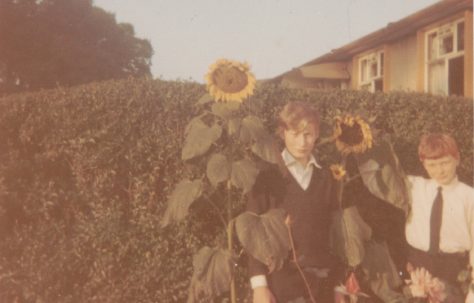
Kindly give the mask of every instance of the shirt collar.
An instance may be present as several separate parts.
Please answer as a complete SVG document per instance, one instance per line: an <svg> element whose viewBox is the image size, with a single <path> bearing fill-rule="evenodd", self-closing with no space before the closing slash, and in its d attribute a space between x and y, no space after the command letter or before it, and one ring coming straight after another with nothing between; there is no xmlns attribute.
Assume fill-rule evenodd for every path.
<svg viewBox="0 0 474 303"><path fill-rule="evenodd" d="M439 184L433 179L432 178L432 182L436 188L441 187L442 187L443 190L448 190L454 188L459 182L458 178L459 177L455 176L452 181L448 184L444 185Z"/></svg>
<svg viewBox="0 0 474 303"><path fill-rule="evenodd" d="M281 155L283 159L285 165L288 167L299 163L291 154L287 149L286 147L282 152ZM306 167L309 167L311 164L318 168L322 168L321 167L317 162L314 156L311 153L310 159Z"/></svg>

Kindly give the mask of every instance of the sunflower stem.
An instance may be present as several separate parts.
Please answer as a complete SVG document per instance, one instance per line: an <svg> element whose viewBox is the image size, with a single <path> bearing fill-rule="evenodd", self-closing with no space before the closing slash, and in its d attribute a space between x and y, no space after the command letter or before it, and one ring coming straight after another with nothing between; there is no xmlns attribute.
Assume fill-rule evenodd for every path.
<svg viewBox="0 0 474 303"><path fill-rule="evenodd" d="M220 219L224 226L226 229L228 224L220 210L217 206L211 199L209 196L205 195L204 196L205 200L214 208L218 215Z"/></svg>
<svg viewBox="0 0 474 303"><path fill-rule="evenodd" d="M233 232L232 215L233 217L232 209L231 190L232 186L230 180L228 180L227 185L227 217L229 223L227 227L227 232L228 248L229 252L232 252L233 246ZM230 284L230 299L231 303L237 303L236 293L235 276L233 273Z"/></svg>
<svg viewBox="0 0 474 303"><path fill-rule="evenodd" d="M342 204L343 192L345 184L347 184L348 183L343 180L348 177L344 177L344 179L340 182L338 182L337 198L339 205L339 209L342 209ZM341 161L341 166L342 166L345 171L346 169L346 164L347 156L343 155Z"/></svg>
<svg viewBox="0 0 474 303"><path fill-rule="evenodd" d="M351 182L355 180L356 179L360 178L362 176L359 174L355 174L357 175L352 176L346 180L344 184L346 185Z"/></svg>

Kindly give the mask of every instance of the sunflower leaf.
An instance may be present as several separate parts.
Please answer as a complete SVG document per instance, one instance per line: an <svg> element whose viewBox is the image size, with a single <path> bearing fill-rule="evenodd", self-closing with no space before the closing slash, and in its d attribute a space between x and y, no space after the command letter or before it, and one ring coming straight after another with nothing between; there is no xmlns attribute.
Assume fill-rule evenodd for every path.
<svg viewBox="0 0 474 303"><path fill-rule="evenodd" d="M232 164L231 181L233 185L243 190L244 194L245 193L249 192L255 182L257 175L259 171L253 161L246 159L242 159L244 160L237 161Z"/></svg>
<svg viewBox="0 0 474 303"><path fill-rule="evenodd" d="M210 127L207 126L203 121L199 119L200 120L193 120L188 126L187 131L187 135L185 139L184 146L182 150L182 160L188 160L206 153L211 146L216 140L220 138L222 131L221 126L215 124Z"/></svg>
<svg viewBox="0 0 474 303"><path fill-rule="evenodd" d="M241 125L240 136L240 141L244 143L249 143L253 140L257 141L262 138L267 136L267 132L260 118L250 115L243 118Z"/></svg>
<svg viewBox="0 0 474 303"><path fill-rule="evenodd" d="M188 294L188 303L199 302L206 300L210 301L213 298L229 290L230 283L233 275L235 261L229 251L215 248L204 247L193 257L193 275Z"/></svg>
<svg viewBox="0 0 474 303"><path fill-rule="evenodd" d="M366 224L360 216L357 208L354 206L338 211L334 216L331 228L331 245L336 254L350 266L354 267L360 264L364 258L365 250L365 243L371 238L372 232L371 228Z"/></svg>
<svg viewBox="0 0 474 303"><path fill-rule="evenodd" d="M216 115L224 119L229 119L236 111L240 109L241 104L240 102L232 101L228 101L226 102L218 102L213 104L211 108L212 112Z"/></svg>
<svg viewBox="0 0 474 303"><path fill-rule="evenodd" d="M395 266L391 258L387 247L385 243L378 244L374 241L370 241L366 247L366 253L363 261L361 264L363 270L368 277L369 283L372 290L375 294L385 302L406 302L406 298L400 293L396 291L402 283Z"/></svg>
<svg viewBox="0 0 474 303"><path fill-rule="evenodd" d="M268 136L269 137L264 137L254 143L251 148L252 152L264 160L271 163L277 163L278 161L279 153L278 155L276 144L272 138Z"/></svg>
<svg viewBox="0 0 474 303"><path fill-rule="evenodd" d="M192 181L185 179L178 183L171 195L168 201L168 206L166 210L163 218L161 222L161 226L164 227L171 223L173 221L179 221L185 218L188 212L189 207L195 200L201 196L202 190L202 180L196 180Z"/></svg>
<svg viewBox="0 0 474 303"><path fill-rule="evenodd" d="M240 128L241 124L241 120L237 118L233 118L235 119L230 119L228 123L228 134L231 136L233 136L239 133Z"/></svg>
<svg viewBox="0 0 474 303"><path fill-rule="evenodd" d="M210 94L206 93L203 95L202 95L196 103L198 105L203 105L208 103L214 101L214 99Z"/></svg>
<svg viewBox="0 0 474 303"><path fill-rule="evenodd" d="M288 256L290 249L290 244L287 227L284 222L287 213L281 209L270 209L267 213L260 215L250 212L245 212L241 214L236 218L235 225L237 236L245 251L256 259L263 263L269 268L270 272L280 269L283 265Z"/></svg>
<svg viewBox="0 0 474 303"><path fill-rule="evenodd" d="M228 180L230 173L230 167L229 163L224 155L219 153L217 153L212 155L207 164L206 174L209 180L213 186L217 186L221 182Z"/></svg>
<svg viewBox="0 0 474 303"><path fill-rule="evenodd" d="M392 146L388 140L384 139L362 155L357 156L359 167L363 182L372 194L381 199L403 210L407 216L409 209L410 199L406 177Z"/></svg>

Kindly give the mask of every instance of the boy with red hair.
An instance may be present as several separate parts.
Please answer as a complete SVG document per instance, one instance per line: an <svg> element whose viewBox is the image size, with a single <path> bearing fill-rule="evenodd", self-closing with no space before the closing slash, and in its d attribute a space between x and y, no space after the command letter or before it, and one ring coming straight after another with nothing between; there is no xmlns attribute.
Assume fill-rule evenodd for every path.
<svg viewBox="0 0 474 303"><path fill-rule="evenodd" d="M410 210L405 225L405 236L409 245L407 258L408 262L407 267L410 271L416 268L424 268L434 276L453 285L458 285L458 275L462 270L474 265L474 189L458 180L456 170L460 160L460 156L456 142L450 135L438 133L430 133L422 136L418 147L418 156L429 177L407 176L410 204ZM380 188L381 182L389 179L381 177L380 171L385 164L371 158L365 161L360 161L359 168L365 184L372 193L385 200L389 200ZM474 303L474 294L471 288L465 302Z"/></svg>

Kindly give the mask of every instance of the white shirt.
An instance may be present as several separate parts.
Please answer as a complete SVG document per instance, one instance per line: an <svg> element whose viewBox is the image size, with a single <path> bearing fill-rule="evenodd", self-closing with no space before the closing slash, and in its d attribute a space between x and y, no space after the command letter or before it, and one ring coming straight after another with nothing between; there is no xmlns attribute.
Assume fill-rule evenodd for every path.
<svg viewBox="0 0 474 303"><path fill-rule="evenodd" d="M405 226L405 232L407 241L411 246L424 251L429 251L430 233L430 223L431 209L439 186L442 187L443 204L442 219L442 223L440 233L440 251L447 253L463 252L466 251L470 252L470 264L474 267L474 188L471 187L461 182L456 178L449 184L444 186L439 185L435 180L414 176L408 176L408 180L411 185L411 196L412 200L411 211Z"/></svg>
<svg viewBox="0 0 474 303"><path fill-rule="evenodd" d="M316 161L313 155L311 155L309 160L306 166L303 165L294 158L289 152L285 147L281 155L286 166L291 174L295 179L300 186L305 190L309 187L314 167L321 168L321 167Z"/></svg>
<svg viewBox="0 0 474 303"><path fill-rule="evenodd" d="M474 188L471 187L461 182L456 178L449 184L444 186L440 185L434 180L416 176L407 176L408 182L410 186L411 210L405 226L405 235L408 243L415 248L425 251L429 251L430 231L430 223L431 209L439 186L442 187L443 202L442 221L440 233L440 251L447 253L451 253L469 251L469 264L474 268ZM376 178L374 172L380 169L379 165L375 160L370 160L359 166L359 170L364 182L371 192L383 200L383 195L377 187L377 183L370 179ZM466 299L465 303L474 303L474 292L470 290ZM471 274L474 281L474 269Z"/></svg>
<svg viewBox="0 0 474 303"><path fill-rule="evenodd" d="M311 155L309 162L304 166L293 157L286 148L285 148L281 154L285 165L288 169L291 174L295 179L302 189L306 190L309 186L311 180L314 167L321 168L321 167L316 161L313 155ZM268 285L265 275L258 275L250 277L251 288L254 289L258 287L262 287Z"/></svg>
<svg viewBox="0 0 474 303"><path fill-rule="evenodd" d="M439 247L442 252L451 253L469 251L469 263L474 269L474 188L471 187L461 182L456 178L448 185L439 185L435 180L414 176L408 176L408 180L411 185L411 195L412 201L411 212L405 226L405 232L407 241L411 246L424 251L429 251L430 233L430 223L431 209L439 186L442 186L443 205ZM465 303L474 303L474 292L470 290L466 299ZM474 270L471 273L474 280Z"/></svg>

